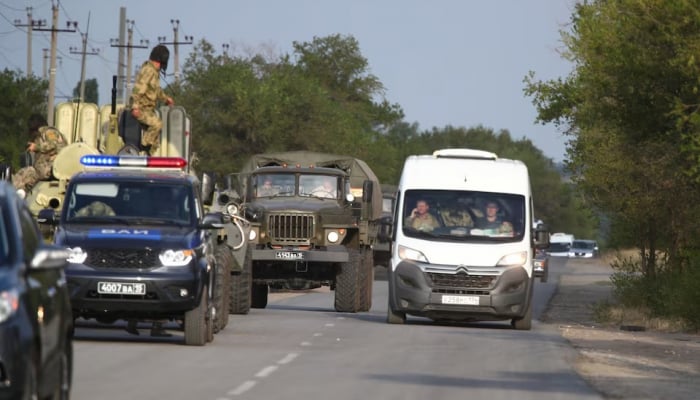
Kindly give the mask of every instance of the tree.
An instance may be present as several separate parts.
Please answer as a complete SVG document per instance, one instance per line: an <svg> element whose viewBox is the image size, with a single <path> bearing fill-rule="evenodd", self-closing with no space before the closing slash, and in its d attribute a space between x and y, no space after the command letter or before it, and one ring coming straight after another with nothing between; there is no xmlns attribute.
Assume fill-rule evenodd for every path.
<svg viewBox="0 0 700 400"><path fill-rule="evenodd" d="M99 93L97 80L94 78L85 81L85 89L83 102L90 103L99 104ZM80 85L81 87L80 80L76 86L73 90L73 99L80 99Z"/></svg>
<svg viewBox="0 0 700 400"><path fill-rule="evenodd" d="M0 141L0 162L11 164L15 171L20 165L20 156L26 150L27 136L27 122L30 115L34 113L46 115L46 91L48 87L48 82L32 76L28 78L22 73L5 69L0 74L0 115L0 132L2 132L2 141Z"/></svg>
<svg viewBox="0 0 700 400"><path fill-rule="evenodd" d="M573 138L568 152L573 179L586 201L608 214L620 237L632 238L630 243L642 249L642 272L653 279L660 268L685 269L700 237L698 224L692 223L700 213L699 197L700 157L700 120L698 96L700 65L696 59L700 45L700 13L692 2L645 0L599 0L578 4L572 17L570 32L562 32L567 55L576 68L566 79L538 82L532 73L526 80L526 93L532 96L541 122L552 122L563 128ZM659 263L659 253L667 257L667 262Z"/></svg>

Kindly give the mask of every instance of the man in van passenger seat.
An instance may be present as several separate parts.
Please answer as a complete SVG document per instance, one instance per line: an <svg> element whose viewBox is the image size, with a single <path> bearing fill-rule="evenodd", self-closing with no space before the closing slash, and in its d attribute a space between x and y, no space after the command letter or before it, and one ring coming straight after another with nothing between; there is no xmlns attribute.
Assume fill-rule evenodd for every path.
<svg viewBox="0 0 700 400"><path fill-rule="evenodd" d="M481 229L487 229L496 230L500 233L513 233L513 228L512 223L505 221L498 215L499 207L497 203L493 201L489 201L486 206L485 217L477 220L477 227Z"/></svg>
<svg viewBox="0 0 700 400"><path fill-rule="evenodd" d="M426 231L431 231L440 226L439 222L433 215L429 213L429 206L426 200L417 200L416 207L412 211L410 215L406 220L405 225L417 230Z"/></svg>

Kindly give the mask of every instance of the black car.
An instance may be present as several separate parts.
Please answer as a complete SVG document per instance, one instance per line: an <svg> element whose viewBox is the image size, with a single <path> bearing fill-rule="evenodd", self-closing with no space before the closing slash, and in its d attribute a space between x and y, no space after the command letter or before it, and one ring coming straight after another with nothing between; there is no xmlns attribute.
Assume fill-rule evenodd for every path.
<svg viewBox="0 0 700 400"><path fill-rule="evenodd" d="M111 324L120 320L127 320L127 332L139 335L139 323L151 324L151 336L170 336L163 325L175 321L183 328L185 344L201 346L213 340L213 335L227 325L231 261L230 250L216 236L222 220L221 214L204 214L198 178L179 168L185 163L184 159L161 157L133 157L91 156L82 160L89 168L72 176L67 187L60 216L51 209L41 210L39 221L55 227L54 242L71 250L66 273L75 318L93 319L100 323ZM127 168L114 164L126 163Z"/></svg>
<svg viewBox="0 0 700 400"><path fill-rule="evenodd" d="M15 188L6 181L0 181L0 398L17 399L51 398L64 399L69 397L71 382L73 356L72 352L73 320L64 270L69 254L65 248L54 247L43 242L38 226L22 199L18 197Z"/></svg>

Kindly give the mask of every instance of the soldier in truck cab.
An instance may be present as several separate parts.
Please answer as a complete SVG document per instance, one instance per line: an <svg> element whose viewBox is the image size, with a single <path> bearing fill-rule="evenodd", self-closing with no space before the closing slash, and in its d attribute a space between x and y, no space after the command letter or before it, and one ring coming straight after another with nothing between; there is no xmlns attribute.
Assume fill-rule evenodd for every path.
<svg viewBox="0 0 700 400"><path fill-rule="evenodd" d="M326 198L337 198L336 178L331 177L325 177L321 178L322 181L319 186L315 187L311 192L311 196Z"/></svg>

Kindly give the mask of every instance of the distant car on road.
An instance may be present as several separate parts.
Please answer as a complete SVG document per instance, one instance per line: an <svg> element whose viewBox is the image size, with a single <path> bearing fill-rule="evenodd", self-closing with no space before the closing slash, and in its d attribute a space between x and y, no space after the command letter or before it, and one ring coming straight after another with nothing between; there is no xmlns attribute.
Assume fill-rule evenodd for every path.
<svg viewBox="0 0 700 400"><path fill-rule="evenodd" d="M537 249L535 256L533 259L533 268L534 276L540 278L540 282L547 282L548 278L548 268L549 256L546 251Z"/></svg>
<svg viewBox="0 0 700 400"><path fill-rule="evenodd" d="M593 240L574 240L570 249L569 248L568 257L571 258L594 258L598 256L599 250L597 242Z"/></svg>
<svg viewBox="0 0 700 400"><path fill-rule="evenodd" d="M22 199L18 196L14 187L6 181L0 182L0 398L25 399L68 399L70 392L73 355L72 351L73 321L64 270L69 254L67 249L45 244L35 220Z"/></svg>
<svg viewBox="0 0 700 400"><path fill-rule="evenodd" d="M557 233L553 233L550 238L550 242L549 246L546 251L549 256L558 257L569 257L569 251L574 240L574 236L572 234L568 234L559 232Z"/></svg>

